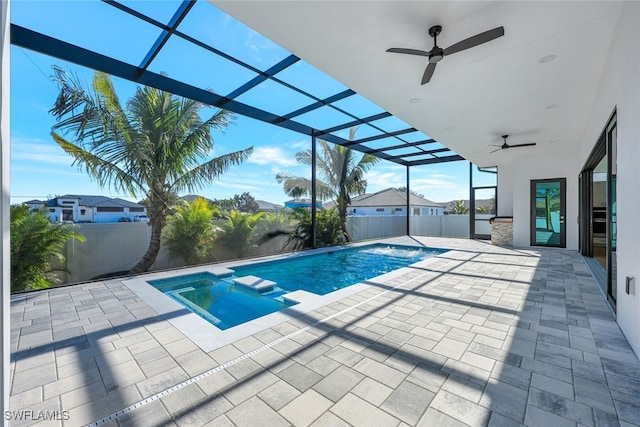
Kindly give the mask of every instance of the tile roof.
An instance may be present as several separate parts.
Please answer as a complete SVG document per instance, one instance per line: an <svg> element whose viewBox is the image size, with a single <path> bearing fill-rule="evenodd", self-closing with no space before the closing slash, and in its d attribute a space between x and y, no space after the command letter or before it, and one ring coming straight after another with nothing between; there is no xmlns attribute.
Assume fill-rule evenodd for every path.
<svg viewBox="0 0 640 427"><path fill-rule="evenodd" d="M118 198L110 198L105 196L85 195L65 195L54 198L57 199L77 199L79 205L90 207L117 207L140 208L144 208L144 205L143 205Z"/></svg>

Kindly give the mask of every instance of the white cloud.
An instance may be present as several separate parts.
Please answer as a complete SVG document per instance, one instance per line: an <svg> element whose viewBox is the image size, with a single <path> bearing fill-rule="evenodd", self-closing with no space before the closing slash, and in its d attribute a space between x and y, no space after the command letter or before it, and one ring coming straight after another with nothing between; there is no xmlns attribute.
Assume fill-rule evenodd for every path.
<svg viewBox="0 0 640 427"><path fill-rule="evenodd" d="M290 144L290 148L298 150L303 149L309 149L311 145L311 143L310 139L306 139L308 140L303 140L294 142Z"/></svg>
<svg viewBox="0 0 640 427"><path fill-rule="evenodd" d="M261 165L269 165L292 166L297 164L297 163L293 155L288 154L278 147L269 146L255 147L252 154L247 161L249 162Z"/></svg>
<svg viewBox="0 0 640 427"><path fill-rule="evenodd" d="M12 137L11 142L11 163L17 162L25 164L25 162L34 163L42 163L60 165L71 165L73 158L62 150L59 146L41 139L30 139L26 138Z"/></svg>

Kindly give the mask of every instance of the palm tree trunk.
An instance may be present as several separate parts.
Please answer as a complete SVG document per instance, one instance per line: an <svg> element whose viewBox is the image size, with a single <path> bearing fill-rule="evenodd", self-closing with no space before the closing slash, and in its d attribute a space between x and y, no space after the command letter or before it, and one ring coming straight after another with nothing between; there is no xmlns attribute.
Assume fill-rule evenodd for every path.
<svg viewBox="0 0 640 427"><path fill-rule="evenodd" d="M338 213L341 225L341 229L343 234L346 241L347 242L351 242L352 240L347 228L346 204L340 203L338 205Z"/></svg>
<svg viewBox="0 0 640 427"><path fill-rule="evenodd" d="M155 261L160 248L162 227L162 220L159 218L154 218L151 224L151 239L147 251L137 264L129 270L129 273L140 273L145 272L152 266Z"/></svg>

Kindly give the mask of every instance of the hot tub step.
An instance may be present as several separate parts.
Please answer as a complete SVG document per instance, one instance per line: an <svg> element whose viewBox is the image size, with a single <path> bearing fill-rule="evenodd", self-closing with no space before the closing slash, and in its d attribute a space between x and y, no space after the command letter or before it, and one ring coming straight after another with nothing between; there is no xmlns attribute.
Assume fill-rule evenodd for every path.
<svg viewBox="0 0 640 427"><path fill-rule="evenodd" d="M256 291L261 292L272 290L276 283L272 281L253 276L250 275L233 279L233 283L237 285L245 287Z"/></svg>

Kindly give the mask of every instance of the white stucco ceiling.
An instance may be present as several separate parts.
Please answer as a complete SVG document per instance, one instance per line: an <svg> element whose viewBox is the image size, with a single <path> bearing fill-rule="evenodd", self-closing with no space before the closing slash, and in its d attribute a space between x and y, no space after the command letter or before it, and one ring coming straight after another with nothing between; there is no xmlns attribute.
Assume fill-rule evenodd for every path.
<svg viewBox="0 0 640 427"><path fill-rule="evenodd" d="M576 144L581 140L603 70L620 9L619 2L570 1L566 2L472 1L212 1L215 5L295 54L456 152L482 166L497 165L511 156L520 156ZM434 40L427 35L427 28L436 24L444 26L437 45L444 48L473 35L503 25L506 31L504 36L480 46L446 57L439 63L430 83L421 87L420 82L427 58L385 52L390 46L430 50ZM537 142L537 146L511 149L490 153L494 148L488 144L500 144L502 133L510 133L509 143ZM538 61L547 55L557 55L554 61L543 63ZM416 104L408 101L414 98L420 98Z"/></svg>

